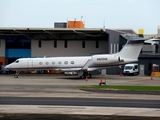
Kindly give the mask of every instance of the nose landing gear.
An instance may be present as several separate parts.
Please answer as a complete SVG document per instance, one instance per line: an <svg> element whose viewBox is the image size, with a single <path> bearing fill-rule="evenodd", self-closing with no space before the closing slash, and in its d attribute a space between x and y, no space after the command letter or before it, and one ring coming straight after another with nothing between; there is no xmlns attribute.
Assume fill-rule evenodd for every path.
<svg viewBox="0 0 160 120"><path fill-rule="evenodd" d="M14 74L14 78L18 78L18 76L20 72L21 71L16 71L15 76Z"/></svg>

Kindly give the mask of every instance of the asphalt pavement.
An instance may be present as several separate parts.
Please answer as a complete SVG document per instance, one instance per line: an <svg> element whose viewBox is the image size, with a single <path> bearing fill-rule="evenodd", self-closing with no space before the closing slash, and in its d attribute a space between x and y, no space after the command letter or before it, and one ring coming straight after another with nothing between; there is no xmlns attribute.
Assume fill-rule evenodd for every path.
<svg viewBox="0 0 160 120"><path fill-rule="evenodd" d="M85 79L80 79L77 77L72 76L56 75L50 75L52 74L44 75L32 74L28 75L24 74L20 74L19 78L13 78L13 75L0 75L0 119L6 118L11 119L7 117L11 115L13 119L19 116L19 119L23 118L23 114L30 114L30 119L35 118L33 117L35 113L43 118L44 118L44 115L49 114L55 115L58 119L59 114L68 115L72 115L67 118L75 118L72 116L79 116L79 118L88 118L87 115L93 116L93 118L97 118L100 114L100 119L112 119L116 116L123 116L122 119L126 117L130 117L130 119L138 117L146 119L160 119L160 97L159 92L151 92L111 91L86 91L77 89L78 86L93 85L98 85L101 78L108 85L127 85L156 86L160 86L160 77L154 77L152 81L149 76L123 76L121 77L117 75L97 75L90 79L86 81Z"/></svg>

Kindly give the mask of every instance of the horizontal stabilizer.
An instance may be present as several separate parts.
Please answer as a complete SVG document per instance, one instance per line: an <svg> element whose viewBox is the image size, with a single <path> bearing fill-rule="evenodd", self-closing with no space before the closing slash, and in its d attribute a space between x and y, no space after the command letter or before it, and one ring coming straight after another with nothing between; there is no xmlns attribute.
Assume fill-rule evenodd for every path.
<svg viewBox="0 0 160 120"><path fill-rule="evenodd" d="M160 39L154 38L152 39L146 40L145 43L149 43L153 45L155 44L159 44L160 43Z"/></svg>
<svg viewBox="0 0 160 120"><path fill-rule="evenodd" d="M148 40L148 38L136 37L131 37L133 38L129 38L128 43L128 44L137 43L144 43L145 40Z"/></svg>

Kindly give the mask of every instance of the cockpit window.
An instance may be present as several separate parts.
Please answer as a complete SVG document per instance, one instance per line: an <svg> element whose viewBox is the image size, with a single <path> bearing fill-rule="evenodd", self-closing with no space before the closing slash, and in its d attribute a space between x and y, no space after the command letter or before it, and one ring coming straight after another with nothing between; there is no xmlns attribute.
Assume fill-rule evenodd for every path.
<svg viewBox="0 0 160 120"><path fill-rule="evenodd" d="M19 60L16 60L15 63L19 63Z"/></svg>

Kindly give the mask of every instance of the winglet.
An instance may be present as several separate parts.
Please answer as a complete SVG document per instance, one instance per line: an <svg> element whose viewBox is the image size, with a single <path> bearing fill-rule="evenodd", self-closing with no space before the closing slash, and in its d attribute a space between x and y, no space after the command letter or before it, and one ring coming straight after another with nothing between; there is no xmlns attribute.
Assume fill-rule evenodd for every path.
<svg viewBox="0 0 160 120"><path fill-rule="evenodd" d="M85 64L82 69L83 70L87 70L89 66L90 62L90 58Z"/></svg>

